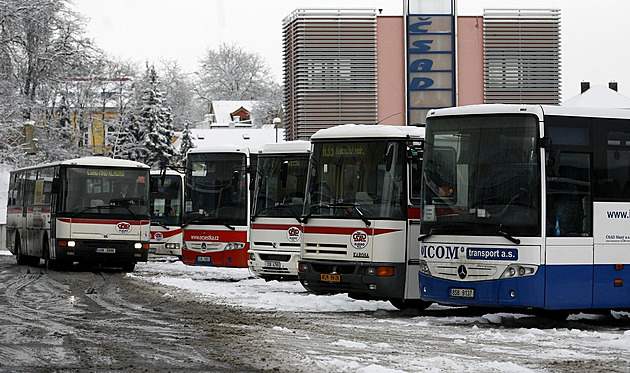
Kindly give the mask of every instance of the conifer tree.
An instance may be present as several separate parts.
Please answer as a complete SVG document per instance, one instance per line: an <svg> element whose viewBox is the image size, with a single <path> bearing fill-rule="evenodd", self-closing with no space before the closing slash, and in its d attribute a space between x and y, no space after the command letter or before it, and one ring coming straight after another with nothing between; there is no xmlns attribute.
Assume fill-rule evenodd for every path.
<svg viewBox="0 0 630 373"><path fill-rule="evenodd" d="M194 142L193 144L190 127L189 121L184 124L184 130L182 134L180 147L178 152L179 160L179 165L184 165L186 156L188 151L189 150L195 147Z"/></svg>
<svg viewBox="0 0 630 373"><path fill-rule="evenodd" d="M163 94L160 90L158 77L154 67L147 65L147 69L140 85L141 92L137 102L135 114L128 127L127 135L121 145L121 157L139 161L147 164L154 168L165 168L172 163L176 155L176 151L173 145L173 133L170 108L164 105Z"/></svg>

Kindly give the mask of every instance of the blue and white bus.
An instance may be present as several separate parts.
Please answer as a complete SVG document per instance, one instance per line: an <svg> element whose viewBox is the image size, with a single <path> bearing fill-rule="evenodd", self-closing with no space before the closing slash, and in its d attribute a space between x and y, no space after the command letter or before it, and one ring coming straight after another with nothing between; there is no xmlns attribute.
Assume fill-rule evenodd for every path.
<svg viewBox="0 0 630 373"><path fill-rule="evenodd" d="M421 229L419 285L422 299L443 304L513 308L552 311L564 316L571 311L604 311L630 308L630 113L626 110L527 105L479 105L433 110L428 113L424 148L422 209L424 222Z"/></svg>

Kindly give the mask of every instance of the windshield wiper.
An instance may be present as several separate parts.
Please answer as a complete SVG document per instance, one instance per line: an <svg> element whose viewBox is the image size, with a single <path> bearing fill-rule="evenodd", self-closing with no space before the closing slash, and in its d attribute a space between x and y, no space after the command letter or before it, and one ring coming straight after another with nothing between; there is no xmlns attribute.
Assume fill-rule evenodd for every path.
<svg viewBox="0 0 630 373"><path fill-rule="evenodd" d="M366 218L362 211L359 208L357 204L349 203L336 203L332 204L329 204L324 207L337 209L338 208L345 208L350 207L354 209L357 213L362 221L365 223L366 227L370 227L371 223L368 218Z"/></svg>
<svg viewBox="0 0 630 373"><path fill-rule="evenodd" d="M276 209L288 207L289 210L292 214L295 219L300 223L302 223L302 221L299 216L295 213L291 207L293 207L296 205L289 203L281 203L283 204L279 204L266 207L262 209L252 216L251 219L252 223L260 214Z"/></svg>
<svg viewBox="0 0 630 373"><path fill-rule="evenodd" d="M185 227L193 223L201 223L208 222L208 224L221 224L225 226L227 228L233 231L235 230L235 227L227 223L216 223L216 218L204 217L195 217L186 222L183 226L184 227Z"/></svg>
<svg viewBox="0 0 630 373"><path fill-rule="evenodd" d="M514 237L508 233L503 230L503 224L499 224L497 228L497 233L501 236L505 238L511 242L517 245L520 245L521 241L521 240Z"/></svg>
<svg viewBox="0 0 630 373"><path fill-rule="evenodd" d="M117 207L121 207L120 206L102 205L98 206L92 206L84 208L84 209L77 212L70 216L73 217L74 217L86 212L89 210L94 209L98 209L99 214L102 208L103 209L109 209Z"/></svg>
<svg viewBox="0 0 630 373"><path fill-rule="evenodd" d="M327 207L327 205L323 205L319 204L321 205L314 205L310 207L309 212L306 216L302 217L302 223L306 224L309 218L319 209Z"/></svg>
<svg viewBox="0 0 630 373"><path fill-rule="evenodd" d="M170 228L163 222L159 220L151 220L151 225L156 225L166 229L166 230L170 230Z"/></svg>
<svg viewBox="0 0 630 373"><path fill-rule="evenodd" d="M426 239L435 234L446 234L454 232L461 234L463 226L458 230L454 224L452 227L431 228L429 232L418 237L418 241L422 242ZM514 237L508 233L504 231L504 228L502 224L494 226L495 230L492 232L498 233L498 235L505 238L516 245L520 245L521 240ZM467 229L463 229L464 231L472 229L470 227Z"/></svg>

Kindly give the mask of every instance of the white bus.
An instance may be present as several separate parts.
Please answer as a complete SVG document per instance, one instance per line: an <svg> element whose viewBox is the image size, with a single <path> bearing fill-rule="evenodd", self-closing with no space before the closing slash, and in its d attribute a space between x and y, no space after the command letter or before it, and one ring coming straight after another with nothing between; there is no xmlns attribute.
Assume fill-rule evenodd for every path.
<svg viewBox="0 0 630 373"><path fill-rule="evenodd" d="M413 182L420 177L421 157L420 147L425 129L418 127L375 125L344 125L320 130L311 137L312 147L311 163L308 175L303 221L303 239L298 277L306 289L316 293L346 293L356 299L388 300L398 308L425 308L429 304L420 300L418 288L418 263L417 238L420 232L419 183Z"/></svg>
<svg viewBox="0 0 630 373"><path fill-rule="evenodd" d="M527 309L565 316L569 311L630 309L630 113L626 110L527 105L480 105L430 111L427 120L424 156L422 209L423 220L420 250L421 265L419 279L422 299L447 304Z"/></svg>
<svg viewBox="0 0 630 373"><path fill-rule="evenodd" d="M181 259L182 253L183 231L182 225L183 217L184 174L171 169L163 171L151 171L150 176L150 184L151 188L150 199L151 229L151 240L149 253L159 255L168 255L175 256Z"/></svg>
<svg viewBox="0 0 630 373"><path fill-rule="evenodd" d="M74 262L88 262L111 266L120 266L126 271L133 271L136 262L147 261L150 230L149 203L149 166L137 162L99 157L86 157L19 169L11 172L7 216L7 247L15 256L19 264L38 265L43 258L48 268L62 268Z"/></svg>
<svg viewBox="0 0 630 373"><path fill-rule="evenodd" d="M303 209L305 186L310 150L310 141L292 141L283 143L267 144L258 154L258 160L254 193L254 205L251 221L249 259L248 264L251 271L258 276L267 280L297 280L297 265L300 254L301 238L301 222L300 218Z"/></svg>
<svg viewBox="0 0 630 373"><path fill-rule="evenodd" d="M182 259L185 264L214 266L247 268L251 203L251 190L253 186L250 179L251 170L255 169L256 153L250 154L250 149L242 146L225 145L206 148L193 148L188 152L186 161L184 226L184 245L182 249Z"/></svg>

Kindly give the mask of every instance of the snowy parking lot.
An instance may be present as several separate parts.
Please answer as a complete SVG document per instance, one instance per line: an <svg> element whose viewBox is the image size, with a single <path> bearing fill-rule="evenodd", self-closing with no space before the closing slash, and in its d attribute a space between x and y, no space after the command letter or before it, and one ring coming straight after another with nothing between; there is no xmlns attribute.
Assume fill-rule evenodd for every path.
<svg viewBox="0 0 630 373"><path fill-rule="evenodd" d="M447 371L470 372L609 371L625 372L630 370L630 316L626 313L614 312L609 316L579 314L570 316L567 321L560 322L527 315L510 313L485 313L434 305L424 312L414 315L402 313L386 302L353 300L344 295L318 296L306 292L298 282L269 282L253 277L247 269L214 268L185 266L181 262L159 259L138 265L130 277L170 287L176 296L190 296L199 297L210 303L221 303L245 308L253 312L269 312L292 316L293 325L284 318L278 318L278 324L270 319L269 328L260 331L260 342L268 344L275 353L274 359L287 362L284 368L290 371L296 368L303 371L348 372L390 372Z"/></svg>
<svg viewBox="0 0 630 373"><path fill-rule="evenodd" d="M43 265L38 267L18 266L8 252L0 250L0 357L0 371L66 370L149 371L162 370L320 372L567 372L584 371L630 372L630 315L624 312L615 312L610 315L572 315L562 322L516 313L494 313L433 305L425 311L415 314L398 311L387 302L353 300L344 295L318 296L306 292L298 282L269 282L253 277L247 269L237 269L187 266L171 258L152 258L146 263L139 263L133 273L76 268L67 272L48 271Z"/></svg>

